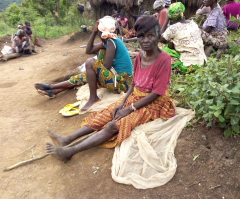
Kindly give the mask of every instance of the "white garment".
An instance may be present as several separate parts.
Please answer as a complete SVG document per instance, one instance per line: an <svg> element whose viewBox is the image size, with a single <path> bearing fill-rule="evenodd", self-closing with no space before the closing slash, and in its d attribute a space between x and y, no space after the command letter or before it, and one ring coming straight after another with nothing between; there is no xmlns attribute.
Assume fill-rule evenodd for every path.
<svg viewBox="0 0 240 199"><path fill-rule="evenodd" d="M207 59L205 54L204 49L203 41L201 36L201 32L196 23L192 21L188 22L190 23L181 23L179 22L175 24L169 26L166 30L162 35L167 41L172 41L174 44L175 49L180 53L180 61L182 61L184 66L189 67L187 66L195 65L202 66Z"/></svg>

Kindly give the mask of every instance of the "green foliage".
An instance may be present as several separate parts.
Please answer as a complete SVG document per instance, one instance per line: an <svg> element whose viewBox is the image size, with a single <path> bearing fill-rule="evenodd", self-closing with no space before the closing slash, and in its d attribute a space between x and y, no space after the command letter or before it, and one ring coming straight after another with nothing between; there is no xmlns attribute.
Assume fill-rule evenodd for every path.
<svg viewBox="0 0 240 199"><path fill-rule="evenodd" d="M173 93L171 95L178 98L182 106L192 108L196 113L197 119L203 119L207 123L207 127L217 123L220 127L225 129L224 134L227 137L240 133L239 129L240 119L240 71L239 66L240 62L240 58L239 54L234 57L231 55L224 55L224 57L219 61L210 58L206 66L199 69L194 73L186 74L185 76L179 75L173 75L172 84L171 88Z"/></svg>
<svg viewBox="0 0 240 199"><path fill-rule="evenodd" d="M8 6L14 3L20 4L23 0L0 0L0 12L4 12Z"/></svg>

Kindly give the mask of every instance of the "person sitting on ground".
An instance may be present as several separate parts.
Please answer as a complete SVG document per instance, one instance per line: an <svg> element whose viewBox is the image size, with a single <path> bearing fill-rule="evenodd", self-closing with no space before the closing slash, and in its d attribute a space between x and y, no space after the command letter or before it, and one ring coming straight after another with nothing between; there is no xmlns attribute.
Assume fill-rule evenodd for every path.
<svg viewBox="0 0 240 199"><path fill-rule="evenodd" d="M169 96L168 91L168 85L170 80L171 68L171 60L169 55L158 48L159 35L160 29L157 19L153 16L140 16L134 26L139 39L139 43L142 49L136 58L134 64L134 77L130 88L125 96L103 110L91 114L82 121L81 128L67 136L63 137L54 133L48 128L49 135L52 140L57 146L50 143L47 143L45 148L47 153L65 162L69 160L75 154L88 149L98 146L106 148L113 148L117 146L125 139L131 135L131 130L138 125L143 124L155 119L160 118L167 120L175 115L175 111L173 101ZM89 137L80 143L72 147L62 148L82 136L93 132L98 131L97 133Z"/></svg>
<svg viewBox="0 0 240 199"><path fill-rule="evenodd" d="M71 77L70 80L62 82L55 84L48 84L36 83L35 87L41 95L45 95L52 98L56 97L57 94L68 89L72 88L76 86L81 86L87 83L89 84L90 94L89 100L81 110L81 111L85 111L89 109L93 104L100 100L97 95L97 83L114 93L127 92L131 84L132 78L132 63L128 52L125 46L121 40L114 34L115 28L115 19L109 16L106 16L97 22L88 42L86 49L86 54L95 54L100 51L99 55L97 60L91 58L86 61L86 74L84 73ZM102 41L101 43L94 44L94 38L98 35Z"/></svg>
<svg viewBox="0 0 240 199"><path fill-rule="evenodd" d="M125 15L124 11L121 11L120 14L120 18L117 20L121 23L119 23L122 29L122 34L124 35L128 32L129 28L128 24L128 20L125 16Z"/></svg>
<svg viewBox="0 0 240 199"><path fill-rule="evenodd" d="M166 43L168 40L168 46L164 47L163 50L170 54L173 58L172 65L172 70L174 68L183 73L189 72L198 68L201 67L206 59L203 42L201 38L201 32L196 23L192 21L188 21L184 19L184 13L185 9L184 5L180 2L174 3L170 5L166 19L161 32L162 36L161 37L160 42ZM170 19L172 24L167 28Z"/></svg>
<svg viewBox="0 0 240 199"><path fill-rule="evenodd" d="M13 39L12 47L13 53L22 53L23 58L24 57L29 56L27 55L31 54L31 53L30 42L29 44L28 39L25 35L25 33L23 29L19 29L16 33Z"/></svg>
<svg viewBox="0 0 240 199"><path fill-rule="evenodd" d="M202 27L202 31L201 36L203 40L205 46L207 46L206 50L205 51L206 56L209 57L212 49L213 47L217 49L217 53L216 58L219 59L224 52L228 45L227 44L227 33L228 33L226 24L226 20L223 14L221 7L218 5L217 0L204 0L203 2L204 6L209 7L210 7L212 11L211 12L208 17L204 23Z"/></svg>
<svg viewBox="0 0 240 199"><path fill-rule="evenodd" d="M163 25L165 21L167 14L167 10L169 9L165 8L165 2L164 4L163 0L156 0L153 5L153 8L156 12L157 10L157 16L155 13L154 17L155 16L158 18L160 27L162 28Z"/></svg>
<svg viewBox="0 0 240 199"><path fill-rule="evenodd" d="M31 40L34 46L37 45L35 46L42 47L42 46L43 45L39 44L39 41L37 37L33 35L30 22L29 21L25 21L26 32L28 36Z"/></svg>
<svg viewBox="0 0 240 199"><path fill-rule="evenodd" d="M238 2L233 1L235 0L226 0L227 4L227 5L222 8L222 9L224 13L225 19L226 17L227 28L230 30L234 30L238 28L240 26L237 23L237 22L230 21L230 16L236 17L234 18L240 17L240 3Z"/></svg>
<svg viewBox="0 0 240 199"><path fill-rule="evenodd" d="M82 15L82 14L84 11L84 6L80 4L75 5L77 6L77 9L81 15Z"/></svg>

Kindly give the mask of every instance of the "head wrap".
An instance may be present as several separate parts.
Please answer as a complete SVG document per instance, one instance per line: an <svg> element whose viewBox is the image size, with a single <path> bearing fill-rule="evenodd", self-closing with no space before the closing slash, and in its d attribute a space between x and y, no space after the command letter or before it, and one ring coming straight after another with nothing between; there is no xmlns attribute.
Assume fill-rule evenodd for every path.
<svg viewBox="0 0 240 199"><path fill-rule="evenodd" d="M23 27L22 23L21 25L20 23L18 26L18 29L22 29Z"/></svg>
<svg viewBox="0 0 240 199"><path fill-rule="evenodd" d="M161 6L164 7L165 7L165 2L164 4L163 0L156 0L153 5L153 9L155 9Z"/></svg>
<svg viewBox="0 0 240 199"><path fill-rule="evenodd" d="M183 17L183 14L185 10L185 6L180 2L175 3L171 4L169 8L168 9L168 15L169 19L177 20L178 19Z"/></svg>
<svg viewBox="0 0 240 199"><path fill-rule="evenodd" d="M171 4L171 0L163 0L164 4L165 2L165 7L169 7Z"/></svg>
<svg viewBox="0 0 240 199"><path fill-rule="evenodd" d="M107 16L104 17L99 20L98 30L102 32L101 38L105 39L107 38L111 38L116 39L118 35L114 34L115 30L115 24L116 22L113 17Z"/></svg>
<svg viewBox="0 0 240 199"><path fill-rule="evenodd" d="M136 36L138 37L142 35L154 27L158 24L158 20L154 16L150 15L142 15L142 16L138 18L134 25L134 28L136 32Z"/></svg>
<svg viewBox="0 0 240 199"><path fill-rule="evenodd" d="M19 29L16 33L17 36L19 36L23 34L23 30L21 29Z"/></svg>

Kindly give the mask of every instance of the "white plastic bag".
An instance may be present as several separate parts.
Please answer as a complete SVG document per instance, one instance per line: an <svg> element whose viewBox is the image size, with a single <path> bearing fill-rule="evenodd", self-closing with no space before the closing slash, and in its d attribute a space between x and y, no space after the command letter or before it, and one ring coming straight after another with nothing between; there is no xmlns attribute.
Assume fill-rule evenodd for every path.
<svg viewBox="0 0 240 199"><path fill-rule="evenodd" d="M12 48L9 46L7 46L5 45L3 49L2 48L1 52L3 55L14 53L12 51Z"/></svg>

